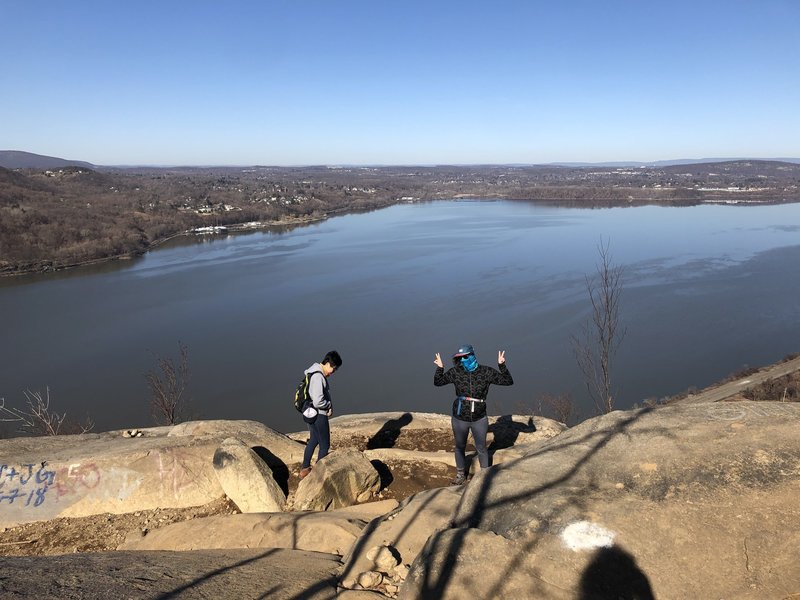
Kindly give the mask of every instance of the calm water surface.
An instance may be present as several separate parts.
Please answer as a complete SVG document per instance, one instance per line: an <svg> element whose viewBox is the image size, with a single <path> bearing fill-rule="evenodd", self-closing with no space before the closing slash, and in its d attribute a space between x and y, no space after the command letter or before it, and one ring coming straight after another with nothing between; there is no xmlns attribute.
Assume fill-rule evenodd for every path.
<svg viewBox="0 0 800 600"><path fill-rule="evenodd" d="M710 206L683 208L566 209L512 201L454 201L396 206L376 212L343 216L296 230L184 241L127 263L0 281L0 397L19 406L25 389L50 389L53 405L77 417L92 415L98 430L151 425L145 372L155 368L155 355L177 358L179 340L189 347L193 415L202 418L256 419L285 432L304 428L289 401L302 370L333 347L341 352L345 366L331 378L336 413L400 410L448 412L453 388L432 387L434 352L449 356L462 342L474 344L481 362L495 364L497 350L505 349L515 386L492 389L488 404L493 415L535 407L541 393L572 393L584 417L592 415L568 341L589 314L584 276L594 270L599 239L609 240L614 260L626 268L622 315L628 331L617 361L618 405L623 409L648 397L661 397L711 383L746 365L764 365L800 348L800 205L750 207Z"/></svg>

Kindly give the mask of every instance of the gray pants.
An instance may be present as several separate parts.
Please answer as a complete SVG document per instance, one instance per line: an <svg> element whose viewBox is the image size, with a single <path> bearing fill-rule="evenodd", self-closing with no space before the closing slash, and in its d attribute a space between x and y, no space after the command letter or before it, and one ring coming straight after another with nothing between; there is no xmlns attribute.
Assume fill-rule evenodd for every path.
<svg viewBox="0 0 800 600"><path fill-rule="evenodd" d="M463 421L454 417L451 418L451 425L453 430L455 443L455 458L456 466L459 471L465 471L465 451L468 434L471 430L478 456L481 469L489 467L489 458L486 446L486 439L488 431L488 415L476 421L472 422Z"/></svg>

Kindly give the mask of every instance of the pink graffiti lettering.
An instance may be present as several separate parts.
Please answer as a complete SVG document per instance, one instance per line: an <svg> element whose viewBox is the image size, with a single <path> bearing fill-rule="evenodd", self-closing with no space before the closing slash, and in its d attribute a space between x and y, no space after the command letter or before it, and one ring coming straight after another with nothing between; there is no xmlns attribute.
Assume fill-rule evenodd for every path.
<svg viewBox="0 0 800 600"><path fill-rule="evenodd" d="M100 482L101 476L100 471L94 463L86 464L77 463L60 469L56 472L54 479L57 498L95 488Z"/></svg>
<svg viewBox="0 0 800 600"><path fill-rule="evenodd" d="M175 497L179 496L182 490L195 484L194 479L190 470L177 452L171 452L167 453L158 453L158 467L161 484L169 489Z"/></svg>

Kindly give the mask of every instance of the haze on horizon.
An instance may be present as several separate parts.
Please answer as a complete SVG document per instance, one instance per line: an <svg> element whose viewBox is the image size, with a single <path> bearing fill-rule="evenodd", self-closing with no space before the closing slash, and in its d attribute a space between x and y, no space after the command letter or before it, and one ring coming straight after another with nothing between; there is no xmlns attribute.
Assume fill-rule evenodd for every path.
<svg viewBox="0 0 800 600"><path fill-rule="evenodd" d="M134 4L29 2L5 5L0 51L9 58L0 74L2 119L0 149L19 150L106 165L512 164L519 163L650 161L684 158L725 157L771 158L800 156L800 78L796 78L800 5L793 0L648 3L571 1L554 5L513 1L492 5L476 2L299 2L159 3L148 0Z"/></svg>

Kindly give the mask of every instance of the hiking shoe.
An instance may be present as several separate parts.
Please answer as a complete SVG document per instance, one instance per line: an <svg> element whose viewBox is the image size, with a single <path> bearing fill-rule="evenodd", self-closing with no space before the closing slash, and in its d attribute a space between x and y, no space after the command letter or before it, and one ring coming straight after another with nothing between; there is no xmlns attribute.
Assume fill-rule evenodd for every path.
<svg viewBox="0 0 800 600"><path fill-rule="evenodd" d="M302 480L309 475L311 471L311 467L305 467L307 468L302 468L299 473L299 479Z"/></svg>
<svg viewBox="0 0 800 600"><path fill-rule="evenodd" d="M452 486L460 485L464 484L466 482L466 478L464 473L462 472L457 472L456 476L454 479L451 483Z"/></svg>

